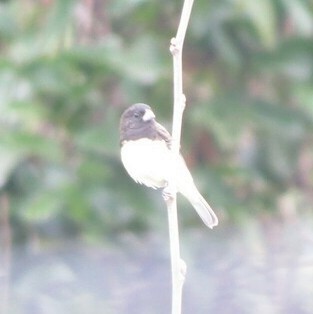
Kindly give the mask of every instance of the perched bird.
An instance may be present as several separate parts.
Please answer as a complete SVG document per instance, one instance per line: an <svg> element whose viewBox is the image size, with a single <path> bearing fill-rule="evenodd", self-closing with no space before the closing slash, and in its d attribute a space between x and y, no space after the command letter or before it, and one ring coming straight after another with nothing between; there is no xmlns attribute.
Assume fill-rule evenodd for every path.
<svg viewBox="0 0 313 314"><path fill-rule="evenodd" d="M192 205L203 221L210 229L218 224L218 220L214 212L198 190L188 169L182 156L178 156L171 151L171 137L168 131L160 124L155 119L154 113L148 105L141 103L137 103L125 110L121 117L120 124L120 133L121 155L122 162L129 175L138 183L143 184L154 189L161 188L166 188L168 183L172 178L175 179L177 191L186 197Z"/></svg>

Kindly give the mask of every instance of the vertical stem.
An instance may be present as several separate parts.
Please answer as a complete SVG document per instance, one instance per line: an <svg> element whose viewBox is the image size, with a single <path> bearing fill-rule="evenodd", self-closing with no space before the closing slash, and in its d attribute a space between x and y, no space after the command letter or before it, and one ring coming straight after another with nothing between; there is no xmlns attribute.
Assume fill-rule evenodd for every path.
<svg viewBox="0 0 313 314"><path fill-rule="evenodd" d="M183 87L182 54L184 40L194 0L185 0L180 21L177 32L176 37L171 40L170 50L173 57L173 74L174 96L173 124L172 129L172 148L173 154L179 155L182 121L183 112L185 107L185 97L183 93ZM170 243L171 261L172 283L172 314L181 314L182 295L182 291L186 270L186 265L180 256L179 234L177 212L176 190L175 177L169 183L169 190L175 192L166 201L168 211L169 231Z"/></svg>
<svg viewBox="0 0 313 314"><path fill-rule="evenodd" d="M180 143L182 123L182 117L185 106L186 99L183 93L183 83L182 58L183 46L186 32L194 0L185 0L184 3L180 21L177 32L176 37L171 40L170 50L172 54L173 58L173 66L174 100L173 123L172 130L172 134L173 142L172 149L174 153L179 154Z"/></svg>
<svg viewBox="0 0 313 314"><path fill-rule="evenodd" d="M173 113L172 136L172 150L175 154L179 154L180 146L181 133L182 123L182 118L185 105L185 98L183 94L182 69L182 46L178 46L178 42L177 42L176 38L172 38L171 45L173 57L173 74L174 96L174 108Z"/></svg>
<svg viewBox="0 0 313 314"><path fill-rule="evenodd" d="M182 290L184 279L181 272L181 261L180 253L179 236L178 221L176 205L176 197L171 199L171 204L167 203L168 212L169 232L170 242L171 262L172 284L172 314L180 314L181 312L182 294Z"/></svg>

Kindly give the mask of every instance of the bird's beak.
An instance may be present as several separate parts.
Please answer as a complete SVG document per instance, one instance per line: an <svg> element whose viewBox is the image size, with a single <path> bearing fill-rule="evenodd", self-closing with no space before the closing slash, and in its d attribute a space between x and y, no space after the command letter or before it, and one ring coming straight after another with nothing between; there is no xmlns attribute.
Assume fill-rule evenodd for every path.
<svg viewBox="0 0 313 314"><path fill-rule="evenodd" d="M148 121L149 121L155 118L155 116L152 110L148 109L146 109L144 114L142 118L144 122L145 120L145 122Z"/></svg>

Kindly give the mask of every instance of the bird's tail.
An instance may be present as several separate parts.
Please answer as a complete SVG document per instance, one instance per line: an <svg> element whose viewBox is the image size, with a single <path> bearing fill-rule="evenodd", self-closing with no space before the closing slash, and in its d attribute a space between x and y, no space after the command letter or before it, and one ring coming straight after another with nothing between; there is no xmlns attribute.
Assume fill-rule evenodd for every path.
<svg viewBox="0 0 313 314"><path fill-rule="evenodd" d="M178 163L176 164L177 168L177 172L179 175L177 182L177 189L181 194L185 196L192 205L205 224L211 229L218 224L218 219L216 215L213 210L200 193L194 183L191 175L182 157L181 157Z"/></svg>
<svg viewBox="0 0 313 314"><path fill-rule="evenodd" d="M188 189L179 189L180 192L187 198L203 221L205 225L206 225L211 229L218 224L218 219L214 211L213 210L197 189L193 182L191 182L193 183L188 185Z"/></svg>
<svg viewBox="0 0 313 314"><path fill-rule="evenodd" d="M218 225L218 219L215 213L208 203L207 202L197 190L197 198L196 195L195 195L188 199L202 220L208 227L212 229L214 226Z"/></svg>

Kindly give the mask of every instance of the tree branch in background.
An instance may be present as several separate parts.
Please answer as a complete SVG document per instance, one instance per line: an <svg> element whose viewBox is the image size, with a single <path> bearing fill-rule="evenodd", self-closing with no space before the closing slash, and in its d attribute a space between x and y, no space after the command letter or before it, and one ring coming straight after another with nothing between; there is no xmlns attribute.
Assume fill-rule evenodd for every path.
<svg viewBox="0 0 313 314"><path fill-rule="evenodd" d="M1 251L0 258L0 313L8 313L9 303L10 278L11 254L11 229L9 215L9 200L7 194L2 194L4 195L0 195L0 253Z"/></svg>
<svg viewBox="0 0 313 314"><path fill-rule="evenodd" d="M173 154L179 155L180 147L181 130L183 113L186 101L183 91L182 62L182 53L184 40L188 24L193 3L193 0L185 0L184 3L181 17L176 37L171 40L170 50L173 57L173 69L174 99L173 121L172 130L172 148ZM170 197L165 198L168 211L169 232L170 244L171 262L172 284L172 314L181 314L182 294L182 290L185 278L186 270L186 265L180 256L179 233L177 212L176 187L175 178L172 178L172 180L169 184L168 190L171 191Z"/></svg>

